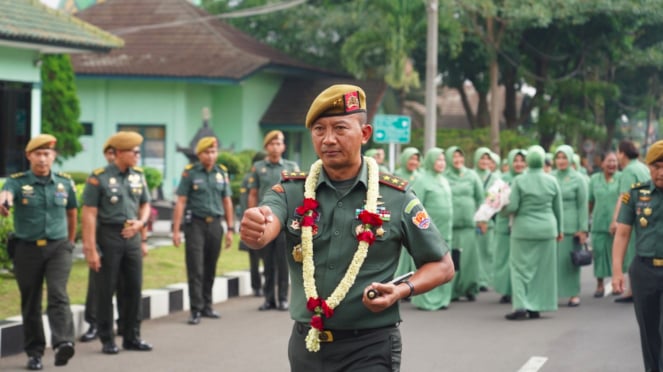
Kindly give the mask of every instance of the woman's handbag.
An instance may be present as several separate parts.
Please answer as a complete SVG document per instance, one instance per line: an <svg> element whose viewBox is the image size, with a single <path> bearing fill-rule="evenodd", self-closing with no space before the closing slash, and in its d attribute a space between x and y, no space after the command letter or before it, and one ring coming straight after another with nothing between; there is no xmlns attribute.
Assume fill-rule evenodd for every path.
<svg viewBox="0 0 663 372"><path fill-rule="evenodd" d="M577 238L578 237L574 237L574 250L570 252L571 258L572 263L576 266L584 266L592 264L592 257L593 257L592 253L588 248L587 244L580 244Z"/></svg>

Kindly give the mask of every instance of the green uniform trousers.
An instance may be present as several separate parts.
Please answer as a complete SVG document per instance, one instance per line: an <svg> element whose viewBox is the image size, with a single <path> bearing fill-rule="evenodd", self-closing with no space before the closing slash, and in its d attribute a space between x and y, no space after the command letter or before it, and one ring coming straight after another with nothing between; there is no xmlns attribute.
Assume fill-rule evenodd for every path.
<svg viewBox="0 0 663 372"><path fill-rule="evenodd" d="M195 217L185 226L184 230L186 239L185 246L186 251L185 255L186 261L190 306L191 312L200 312L207 308L211 308L213 299L212 294L213 285L215 280L217 263L220 253L223 230L219 216L208 221Z"/></svg>
<svg viewBox="0 0 663 372"><path fill-rule="evenodd" d="M286 252L286 242L285 233L281 232L274 240L266 245L261 251L263 256L265 281L264 286L264 294L266 302L273 304L278 305L277 301L281 302L286 301L288 297L289 283L287 260L286 254L290 254L290 252Z"/></svg>
<svg viewBox="0 0 663 372"><path fill-rule="evenodd" d="M388 327L371 330L344 330L334 336L334 342L321 343L319 352L308 352L305 340L310 327L308 324L295 322L289 342L288 353L291 368L291 372L396 372L400 370L402 346L400 330L395 326Z"/></svg>
<svg viewBox="0 0 663 372"><path fill-rule="evenodd" d="M57 346L64 342L74 342L74 329L67 288L67 284L72 264L72 255L73 247L71 243L66 240L48 241L45 246L39 246L34 242L18 240L14 261L16 279L21 295L21 308L23 321L24 349L29 356L43 356L46 343L42 320L42 292L44 279L46 280L47 294L47 308L46 312L51 330L51 344Z"/></svg>
<svg viewBox="0 0 663 372"><path fill-rule="evenodd" d="M123 312L120 316L124 322L123 336L125 341L129 342L140 338L141 309L142 267L141 235L137 234L129 239L125 239L120 235L124 225L118 224L98 224L97 229L97 241L99 246L101 258L101 270L95 274L96 293L98 297L97 302L97 313L98 331L101 342L108 342L114 340L113 321L113 307L112 298L117 287L120 275L124 284L123 303Z"/></svg>
<svg viewBox="0 0 663 372"><path fill-rule="evenodd" d="M95 276L95 272L90 268L88 276L88 282L85 305L84 320L91 326L97 326L97 304L96 285L94 280ZM123 302L124 294L122 276L118 277L118 285L116 295L116 305L119 316L117 320L118 334L121 334L123 329L123 324L121 316L124 312L123 307Z"/></svg>
<svg viewBox="0 0 663 372"><path fill-rule="evenodd" d="M642 352L646 371L663 371L663 293L663 266L656 267L651 264L653 260L636 256L632 262L629 272L633 295L635 315L639 326Z"/></svg>

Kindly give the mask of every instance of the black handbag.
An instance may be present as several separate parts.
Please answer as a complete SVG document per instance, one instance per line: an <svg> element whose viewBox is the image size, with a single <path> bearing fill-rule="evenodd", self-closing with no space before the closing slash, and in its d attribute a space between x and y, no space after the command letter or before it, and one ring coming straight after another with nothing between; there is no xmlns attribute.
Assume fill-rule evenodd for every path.
<svg viewBox="0 0 663 372"><path fill-rule="evenodd" d="M573 265L578 266L586 266L591 264L593 256L591 251L588 248L587 244L581 244L577 243L574 250L570 252L571 258Z"/></svg>
<svg viewBox="0 0 663 372"><path fill-rule="evenodd" d="M455 271L458 272L460 271L460 262L462 249L460 248L452 248L451 253L452 260L455 268Z"/></svg>

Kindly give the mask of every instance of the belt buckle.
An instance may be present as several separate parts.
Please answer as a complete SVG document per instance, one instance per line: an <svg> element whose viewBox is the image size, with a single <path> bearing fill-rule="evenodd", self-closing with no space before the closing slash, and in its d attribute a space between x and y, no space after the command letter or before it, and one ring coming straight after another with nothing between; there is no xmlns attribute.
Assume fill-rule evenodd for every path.
<svg viewBox="0 0 663 372"><path fill-rule="evenodd" d="M322 342L329 343L334 341L333 334L330 330L323 330L319 332L319 341Z"/></svg>
<svg viewBox="0 0 663 372"><path fill-rule="evenodd" d="M214 217L210 216L206 217L204 218L206 219L204 219L206 223L210 223L214 221Z"/></svg>
<svg viewBox="0 0 663 372"><path fill-rule="evenodd" d="M132 226L130 222L129 221L125 221L124 225L123 226L124 228L128 228Z"/></svg>
<svg viewBox="0 0 663 372"><path fill-rule="evenodd" d="M656 267L662 267L663 265L663 259L659 258L653 258L652 261L652 265Z"/></svg>
<svg viewBox="0 0 663 372"><path fill-rule="evenodd" d="M39 247L43 247L47 245L47 239L40 239L36 241L36 246Z"/></svg>

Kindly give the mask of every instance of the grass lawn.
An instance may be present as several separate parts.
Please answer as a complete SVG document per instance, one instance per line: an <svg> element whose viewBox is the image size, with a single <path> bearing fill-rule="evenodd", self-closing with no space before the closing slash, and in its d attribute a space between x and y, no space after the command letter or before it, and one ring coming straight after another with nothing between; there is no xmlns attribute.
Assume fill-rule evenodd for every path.
<svg viewBox="0 0 663 372"><path fill-rule="evenodd" d="M186 274L183 244L178 248L168 246L150 250L148 256L144 258L143 277L143 289L151 289L162 288L167 285L186 281ZM0 274L0 320L11 316L20 315L20 294L14 278L7 274ZM85 260L76 260L73 265L68 285L68 291L71 304L84 304L87 288L88 268ZM223 249L217 266L217 275L232 271L249 269L248 253L238 250L238 235L233 245L230 249ZM44 299L46 292L44 287ZM44 300L44 309L46 305Z"/></svg>

